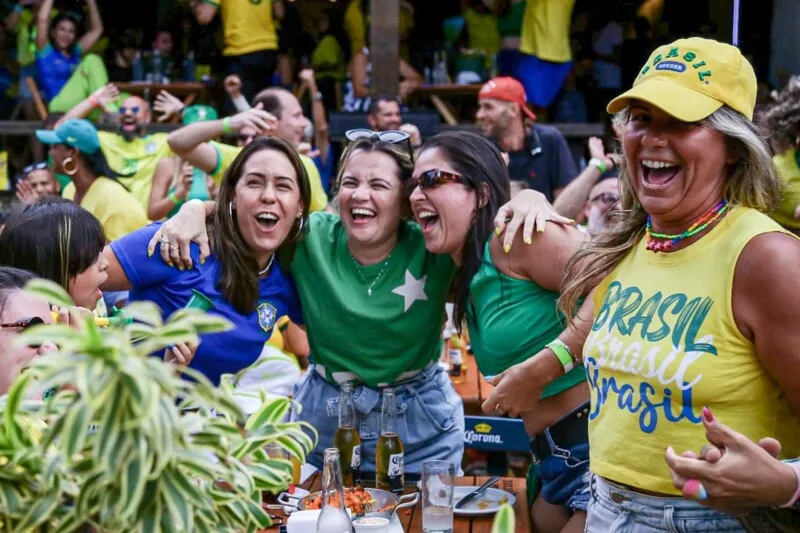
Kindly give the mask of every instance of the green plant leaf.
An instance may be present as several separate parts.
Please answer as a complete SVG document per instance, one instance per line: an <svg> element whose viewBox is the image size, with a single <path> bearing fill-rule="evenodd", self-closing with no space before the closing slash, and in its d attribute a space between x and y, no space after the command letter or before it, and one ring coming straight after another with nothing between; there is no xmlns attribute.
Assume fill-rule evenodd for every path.
<svg viewBox="0 0 800 533"><path fill-rule="evenodd" d="M268 423L275 423L280 421L288 414L292 404L290 400L281 398L268 401L261 406L247 421L244 428L249 431L255 428L259 428Z"/></svg>
<svg viewBox="0 0 800 533"><path fill-rule="evenodd" d="M492 527L491 533L514 533L515 523L515 514L512 506L507 503L500 507L495 516Z"/></svg>
<svg viewBox="0 0 800 533"><path fill-rule="evenodd" d="M42 524L47 521L60 502L60 491L54 490L46 494L37 496L24 518L17 524L15 531L22 533L34 528Z"/></svg>
<svg viewBox="0 0 800 533"><path fill-rule="evenodd" d="M43 298L51 304L60 307L67 307L75 305L65 289L52 281L41 278L37 278L28 282L25 286L25 292L33 296L37 296Z"/></svg>
<svg viewBox="0 0 800 533"><path fill-rule="evenodd" d="M157 331L153 338L165 346L173 345L182 343L189 344L198 344L199 340L197 335L194 330L190 325L178 324L168 324Z"/></svg>
<svg viewBox="0 0 800 533"><path fill-rule="evenodd" d="M24 499L15 485L19 482L12 481L12 483L0 482L0 505L7 514L12 516L21 514L24 510L22 503Z"/></svg>
<svg viewBox="0 0 800 533"><path fill-rule="evenodd" d="M158 328L164 325L160 309L157 305L151 302L138 301L127 304L124 311L126 317L129 317L135 321L154 326Z"/></svg>
<svg viewBox="0 0 800 533"><path fill-rule="evenodd" d="M64 445L63 451L65 459L70 463L74 461L73 457L83 450L85 444L91 416L91 411L89 405L83 402L78 402L66 416L64 431L66 439Z"/></svg>
<svg viewBox="0 0 800 533"><path fill-rule="evenodd" d="M198 334L204 334L228 331L233 328L233 324L222 316L209 313L202 313L182 318L181 322L185 323L192 327Z"/></svg>
<svg viewBox="0 0 800 533"><path fill-rule="evenodd" d="M188 531L192 522L189 502L187 500L187 494L181 491L179 484L175 480L172 471L166 470L162 473L161 482L161 493L165 502L173 523L179 531Z"/></svg>
<svg viewBox="0 0 800 533"><path fill-rule="evenodd" d="M23 440L24 436L22 431L15 419L19 407L31 377L30 373L26 372L15 380L9 391L4 410L4 423L6 427L6 436L11 443L13 448L20 448L24 446Z"/></svg>
<svg viewBox="0 0 800 533"><path fill-rule="evenodd" d="M246 507L252 521L256 527L256 529L265 529L273 525L269 514L265 512L262 506L250 500L245 500Z"/></svg>

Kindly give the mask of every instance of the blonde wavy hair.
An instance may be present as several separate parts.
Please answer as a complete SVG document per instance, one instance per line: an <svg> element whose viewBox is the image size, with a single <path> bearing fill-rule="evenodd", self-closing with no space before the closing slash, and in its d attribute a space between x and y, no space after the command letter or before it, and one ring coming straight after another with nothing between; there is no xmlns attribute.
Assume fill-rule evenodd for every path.
<svg viewBox="0 0 800 533"><path fill-rule="evenodd" d="M559 306L567 316L574 316L581 299L587 295L601 279L613 270L644 236L647 214L636 198L623 158L619 174L621 198L617 208L609 214L608 227L581 248L568 263ZM726 106L724 106L700 123L725 136L729 149L738 156L736 162L728 166L728 173L723 196L731 206L740 206L752 208L764 213L769 213L777 206L781 198L782 184L772 159L768 145L754 124L741 114ZM614 116L614 126L627 124L630 113L625 109Z"/></svg>

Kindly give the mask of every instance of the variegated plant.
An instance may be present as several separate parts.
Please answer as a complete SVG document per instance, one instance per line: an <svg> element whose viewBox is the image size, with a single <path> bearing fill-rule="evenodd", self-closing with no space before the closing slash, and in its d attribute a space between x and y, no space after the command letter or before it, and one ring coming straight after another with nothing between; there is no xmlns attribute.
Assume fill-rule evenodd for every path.
<svg viewBox="0 0 800 533"><path fill-rule="evenodd" d="M491 533L514 533L515 529L515 514L512 506L507 503L500 507L494 518Z"/></svg>
<svg viewBox="0 0 800 533"><path fill-rule="evenodd" d="M302 462L313 447L316 433L308 424L283 422L292 405L289 399L264 400L261 408L247 419L233 398L231 385L213 386L205 377L190 369L182 369L191 379L182 379L175 368L149 355L181 342L196 342L199 334L225 330L231 326L221 317L190 309L178 311L165 324L156 306L148 303L130 303L125 312L136 321L117 328L99 329L89 317L80 330L58 324L34 327L20 339L30 344L54 342L60 351L37 359L0 402L3 414L0 435L0 531L74 531L89 528L99 532L158 531L198 532L255 531L272 525L262 506L262 493L283 491L292 480L292 462L267 456L263 447L277 442ZM57 285L37 279L25 289L59 306L71 305L68 295ZM33 400L34 388L55 392L45 400Z"/></svg>

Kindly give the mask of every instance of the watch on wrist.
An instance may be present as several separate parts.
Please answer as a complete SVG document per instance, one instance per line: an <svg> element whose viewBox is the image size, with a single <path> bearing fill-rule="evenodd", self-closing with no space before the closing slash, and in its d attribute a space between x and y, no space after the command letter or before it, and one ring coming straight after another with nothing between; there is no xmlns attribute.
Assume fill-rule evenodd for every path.
<svg viewBox="0 0 800 533"><path fill-rule="evenodd" d="M315 101L321 101L323 100L323 96L321 92L319 91L317 91L313 94L312 99Z"/></svg>

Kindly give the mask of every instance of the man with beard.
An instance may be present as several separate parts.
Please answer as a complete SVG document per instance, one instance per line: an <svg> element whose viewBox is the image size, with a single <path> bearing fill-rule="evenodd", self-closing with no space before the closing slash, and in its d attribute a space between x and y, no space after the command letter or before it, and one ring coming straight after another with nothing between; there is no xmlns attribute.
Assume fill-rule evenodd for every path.
<svg viewBox="0 0 800 533"><path fill-rule="evenodd" d="M529 187L543 193L551 203L579 172L565 139L557 128L536 123L536 116L527 106L524 87L516 80L509 77L497 77L484 84L479 94L479 109L476 116L478 125L485 135L493 139L501 150L509 155L508 167L511 179L526 182Z"/></svg>
<svg viewBox="0 0 800 533"><path fill-rule="evenodd" d="M412 147L417 148L421 145L422 141L420 133L418 129L415 125L408 123L402 124L401 109L399 103L394 99L386 97L377 97L372 100L368 109L367 121L371 129L375 131L400 130L409 134Z"/></svg>
<svg viewBox="0 0 800 533"><path fill-rule="evenodd" d="M219 143L212 140L222 136L234 134L240 136L244 131L257 132L257 136L277 136L288 142L296 149L303 140L308 122L296 97L287 90L273 87L263 90L255 97L252 108L236 115L219 120L194 123L171 133L168 138L169 147L182 159L209 174L219 184L225 172L242 148ZM319 172L313 160L305 155L298 154L308 174L311 190L311 200L310 211L323 210L327 204L327 196L322 186Z"/></svg>
<svg viewBox="0 0 800 533"><path fill-rule="evenodd" d="M152 178L159 161L172 155L168 144L166 133L149 134L148 130L152 117L149 103L137 96L129 96L122 101L118 113L118 133L99 131L98 134L103 152L111 168L120 174L118 181L128 189L147 212L152 184ZM119 92L115 84L109 84L91 95L73 108L60 120L59 124L68 119L84 118L97 108L108 111L108 105L119 98ZM177 102L182 109L182 102L171 95L166 95L170 103ZM180 109L166 108L162 105L159 109L169 114ZM163 102L165 97L162 93L158 98Z"/></svg>

